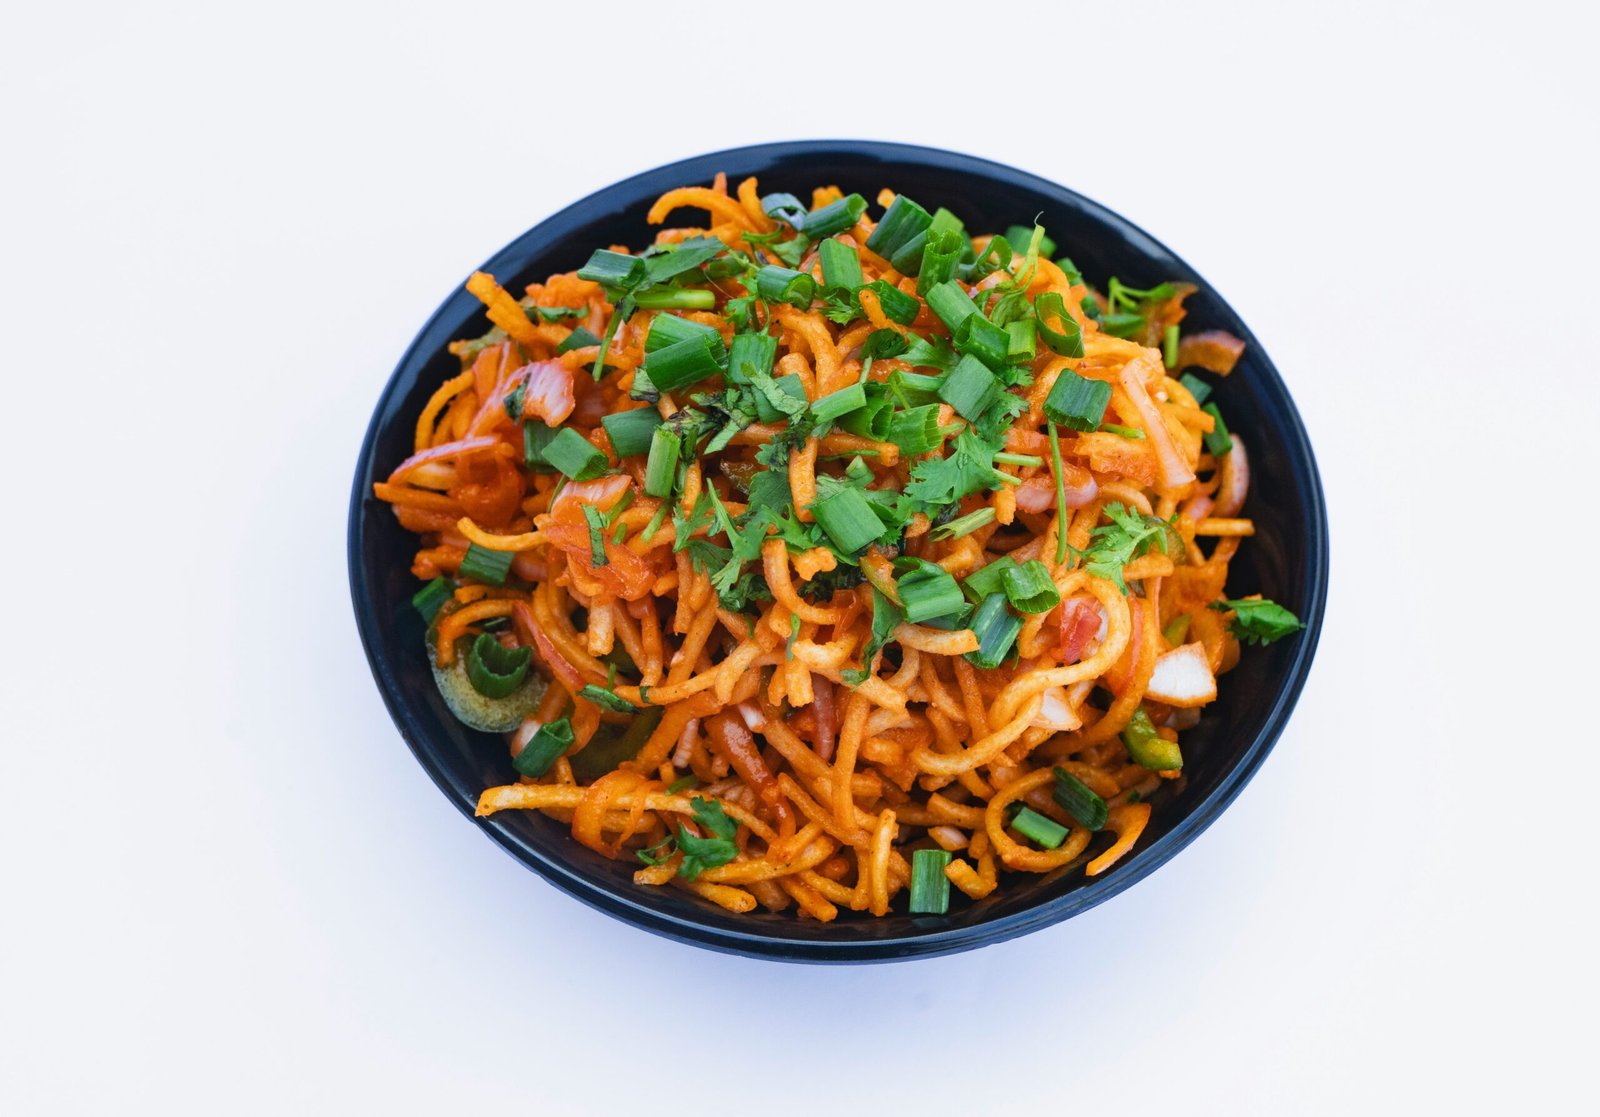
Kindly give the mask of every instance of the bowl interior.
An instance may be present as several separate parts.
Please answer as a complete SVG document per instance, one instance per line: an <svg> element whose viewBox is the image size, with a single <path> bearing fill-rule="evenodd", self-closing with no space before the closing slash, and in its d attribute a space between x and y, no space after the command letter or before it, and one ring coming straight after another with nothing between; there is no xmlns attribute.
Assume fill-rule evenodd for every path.
<svg viewBox="0 0 1600 1117"><path fill-rule="evenodd" d="M1112 274L1142 287L1169 278L1197 283L1185 327L1228 329L1249 343L1238 370L1217 383L1215 399L1252 454L1252 489L1247 509L1258 529L1233 563L1230 594L1263 593L1299 613L1309 630L1269 647L1249 649L1238 668L1221 680L1219 699L1184 739L1186 777L1157 809L1136 851L1103 877L1088 882L1080 870L1040 877L1018 875L984 901L971 904L954 892L951 915L936 918L894 914L878 920L849 916L827 925L797 921L791 913L732 915L677 890L637 888L626 863L607 861L571 840L565 827L536 813L507 811L477 824L508 850L576 897L651 930L718 949L809 960L848 961L950 952L1019 934L1084 910L1143 876L1193 838L1238 791L1271 746L1295 700L1314 651L1325 587L1326 547L1320 488L1305 432L1271 363L1237 316L1191 268L1151 237L1087 199L1030 175L970 157L913 147L851 142L819 142L736 149L660 168L597 193L538 225L485 264L508 289L581 266L594 247L620 243L642 248L654 234L643 218L654 198L674 186L707 182L720 169L733 181L758 174L763 192L788 191L805 198L816 184L834 184L872 199L884 185L959 214L970 229L989 231L1040 218L1058 245L1098 285ZM424 656L422 624L408 602L417 585L408 570L414 540L371 495L371 486L408 455L416 416L434 387L459 367L444 349L450 339L477 335L489 327L477 301L458 288L418 336L383 392L360 456L351 508L350 569L356 614L376 678L400 730L441 789L468 815L482 788L516 779L501 739L466 729L451 716L435 690Z"/></svg>

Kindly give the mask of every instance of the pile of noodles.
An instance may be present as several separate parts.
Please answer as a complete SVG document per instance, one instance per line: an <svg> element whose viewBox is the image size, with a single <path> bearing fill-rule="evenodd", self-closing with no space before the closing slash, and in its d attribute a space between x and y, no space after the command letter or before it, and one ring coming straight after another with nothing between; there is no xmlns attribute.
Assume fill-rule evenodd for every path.
<svg viewBox="0 0 1600 1117"><path fill-rule="evenodd" d="M1214 676L1234 665L1239 649L1220 610L1229 561L1253 524L1239 517L1248 480L1243 446L1215 461L1201 443L1212 422L1154 347L1106 335L1083 316L1083 358L1040 351L1006 450L1046 458L1046 467L1001 466L1021 482L965 498L961 513L991 505L993 523L952 541L934 542L924 515L908 527L903 549L961 577L1002 555L1045 562L1063 600L1057 609L1025 618L1013 663L985 671L963 657L978 646L972 632L902 624L875 665L859 663L871 624L871 589L866 583L811 600L801 588L837 565L826 548L796 554L774 537L760 551L769 600L730 613L670 528L642 537L661 502L642 493L642 460L618 461L600 417L637 405L628 396L653 314L637 312L618 329L598 384L589 375L598 346L556 351L578 324L601 337L613 309L600 286L565 273L525 289L532 306L583 308L578 319L546 323L480 272L470 283L498 330L486 344L456 343L463 370L438 388L416 421L415 452L375 492L422 541L411 567L420 578L455 573L470 543L514 555L506 586L463 583L437 623L436 654L448 664L459 640L495 618L506 644L532 647L553 685L510 743L513 755L548 721L568 714L576 741L544 777L484 790L477 813L533 808L570 826L573 839L609 857L634 860L638 885L683 887L732 911L792 909L824 922L846 910L883 915L908 883L911 851L936 846L952 853L947 879L974 900L999 887L1003 869L1033 874L1080 866L1093 877L1132 849L1152 814L1151 795L1181 771L1153 772L1133 762L1118 735L1142 706L1168 741L1198 720L1200 701L1178 707L1146 694L1159 658L1175 649L1162 634L1176 618L1188 617L1184 640ZM1063 368L1114 386L1108 417L1148 436L1062 432L1069 545L1081 553L1109 502L1174 521L1183 546L1139 556L1122 571L1130 593L1058 556L1056 493L1042 403ZM775 375L798 374L811 401L859 380L865 336L898 326L864 290L865 321L837 327L819 311L773 304L768 325L779 341ZM503 402L515 381L526 382L525 414L577 429L622 471L583 483L522 468L523 441ZM748 179L730 196L721 175L712 187L672 190L649 211L652 225L686 207L709 214L706 226L660 230L660 244L709 233L732 247L775 228ZM786 467L796 509L814 500L817 476L861 452L881 486L903 487L912 465L895 446L836 431L793 450ZM633 854L696 822L693 799L715 799L738 826L736 859L684 880L675 859L644 865ZM733 516L745 509L733 479L781 428L755 423L719 452L690 462L678 505L685 514L711 485ZM585 784L573 768L591 742L619 737L639 719L578 696L591 683L650 710L654 723L632 756ZM1051 799L1056 765L1104 798L1110 813L1101 833L1091 833ZM1057 849L1038 849L1007 828L1007 809L1019 801L1070 830ZM604 565L593 565L582 504L609 511L631 493ZM844 238L859 249L866 280L883 279L914 295L917 285L864 246L874 224L865 216ZM1027 293L1057 291L1075 312L1087 290L1042 258ZM639 681L619 681L604 658L621 647ZM949 333L924 305L910 329L924 335ZM1181 293L1160 312L1150 339L1183 315ZM1206 364L1217 341L1200 334L1184 362ZM684 316L732 333L721 313L680 312ZM872 381L909 366L890 358L870 364ZM846 685L847 670L869 668L860 685ZM840 196L826 187L814 193L817 207ZM663 394L663 417L682 405ZM889 563L876 549L862 563Z"/></svg>

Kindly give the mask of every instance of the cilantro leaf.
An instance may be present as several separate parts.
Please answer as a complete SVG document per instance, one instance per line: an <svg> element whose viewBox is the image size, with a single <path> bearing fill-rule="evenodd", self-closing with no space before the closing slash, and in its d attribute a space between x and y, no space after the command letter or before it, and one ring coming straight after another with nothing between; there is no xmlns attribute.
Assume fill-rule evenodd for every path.
<svg viewBox="0 0 1600 1117"><path fill-rule="evenodd" d="M937 337L929 339L910 334L911 341L905 351L900 355L900 359L915 367L930 367L945 371L952 369L959 359L947 339Z"/></svg>
<svg viewBox="0 0 1600 1117"><path fill-rule="evenodd" d="M1096 576L1112 581L1125 594L1129 591L1123 578L1123 568L1130 562L1154 548L1170 554L1177 534L1172 525L1156 516L1141 514L1120 503L1106 504L1102 511L1113 523L1094 528L1091 534L1090 546L1083 554L1086 569Z"/></svg>
<svg viewBox="0 0 1600 1117"><path fill-rule="evenodd" d="M1245 643L1264 645L1303 629L1304 625L1293 612L1264 597L1222 601L1212 604L1211 608L1219 610L1235 610L1235 616L1230 627L1235 636Z"/></svg>
<svg viewBox="0 0 1600 1117"><path fill-rule="evenodd" d="M880 650L887 644L894 630L905 618L903 610L874 586L873 592L873 611L871 637L862 651L863 668L859 670L850 669L841 673L848 685L859 686L871 675L875 658Z"/></svg>
<svg viewBox="0 0 1600 1117"><path fill-rule="evenodd" d="M807 400L790 395L782 389L771 375L751 368L748 372L748 377L755 391L759 393L771 407L792 420L806 413L810 407Z"/></svg>
<svg viewBox="0 0 1600 1117"><path fill-rule="evenodd" d="M904 496L929 506L940 506L949 504L975 492L992 488L1001 483L999 471L992 466L995 449L970 431L963 431L957 437L953 453L948 458L930 458L917 463L912 469L911 478L904 490Z"/></svg>
<svg viewBox="0 0 1600 1117"><path fill-rule="evenodd" d="M702 837L693 834L681 822L678 827L678 846L684 856L677 875L686 879L695 879L705 870L729 863L737 856L738 850L734 840L737 828L736 822L728 818L719 801L696 797L691 802L695 820L714 836Z"/></svg>

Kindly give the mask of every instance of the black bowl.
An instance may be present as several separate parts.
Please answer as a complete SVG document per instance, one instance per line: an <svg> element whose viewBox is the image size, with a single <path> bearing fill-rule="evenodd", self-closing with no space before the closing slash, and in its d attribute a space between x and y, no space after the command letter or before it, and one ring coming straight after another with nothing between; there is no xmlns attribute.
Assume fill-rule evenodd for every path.
<svg viewBox="0 0 1600 1117"><path fill-rule="evenodd" d="M572 840L565 827L536 813L508 811L473 824L543 877L580 900L646 930L715 950L795 961L856 962L942 955L1004 940L1062 921L1113 896L1166 862L1211 823L1247 783L1282 731L1310 668L1324 610L1328 557L1322 489L1307 436L1285 386L1265 353L1230 307L1181 259L1130 222L1067 189L1013 168L965 155L914 146L860 141L807 141L746 147L693 158L641 174L600 191L545 220L482 265L509 288L581 266L597 245L646 245L654 233L643 218L655 198L675 186L706 183L720 170L733 182L757 174L764 191L789 191L806 198L814 185L829 184L873 198L886 185L929 206L948 206L974 230L999 230L1040 216L1052 236L1090 278L1103 283L1112 274L1143 286L1170 279L1198 284L1185 326L1227 329L1249 343L1238 369L1219 383L1215 399L1250 447L1253 483L1248 508L1258 530L1233 565L1231 593L1261 592L1297 612L1306 631L1269 647L1247 649L1240 666L1222 680L1219 699L1185 737L1186 781L1156 813L1134 852L1105 875L1089 881L1080 871L1011 879L988 898L937 917L895 914L877 920L845 914L829 925L798 921L791 913L734 915L677 890L636 887L628 863L608 861ZM380 397L359 455L349 518L349 571L356 617L376 681L400 731L434 782L469 819L481 790L516 779L502 740L466 729L449 714L434 686L424 654L422 623L408 601L417 586L408 569L414 541L371 494L372 486L410 453L415 418L434 387L459 367L444 349L451 339L483 333L488 324L477 301L458 285L413 342Z"/></svg>

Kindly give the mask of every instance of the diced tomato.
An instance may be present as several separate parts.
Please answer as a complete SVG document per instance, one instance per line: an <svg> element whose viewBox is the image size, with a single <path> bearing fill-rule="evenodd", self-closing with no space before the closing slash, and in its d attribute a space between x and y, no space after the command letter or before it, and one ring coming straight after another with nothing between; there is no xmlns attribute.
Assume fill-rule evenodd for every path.
<svg viewBox="0 0 1600 1117"><path fill-rule="evenodd" d="M1060 642L1060 659L1063 664L1068 665L1078 662L1082 657L1084 649L1099 630L1103 618L1098 604L1092 597L1072 597L1063 602L1060 608L1059 624Z"/></svg>

